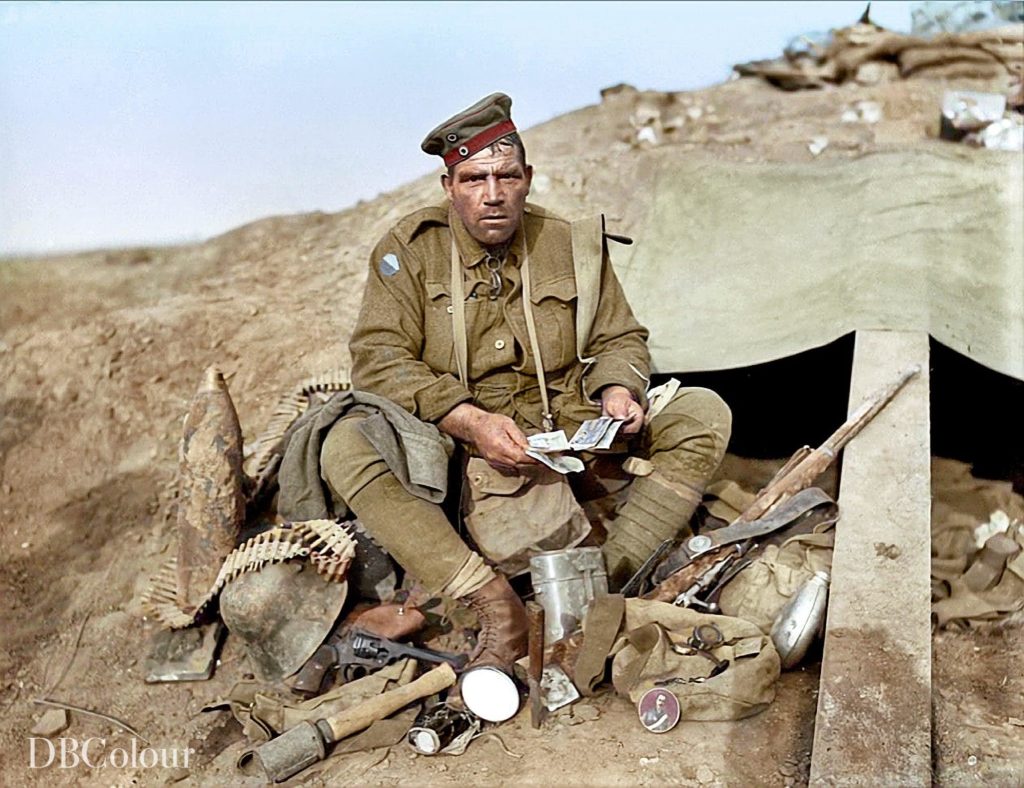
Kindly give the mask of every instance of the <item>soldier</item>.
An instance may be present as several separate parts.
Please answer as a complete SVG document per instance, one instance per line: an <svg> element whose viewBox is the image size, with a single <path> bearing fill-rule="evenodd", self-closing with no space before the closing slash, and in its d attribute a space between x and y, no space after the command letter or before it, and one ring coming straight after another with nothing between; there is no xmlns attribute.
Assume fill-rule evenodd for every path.
<svg viewBox="0 0 1024 788"><path fill-rule="evenodd" d="M440 177L446 201L405 216L384 236L372 253L362 308L350 343L354 387L386 398L454 440L469 454L470 507L489 526L499 545L559 516L566 527L545 533L534 548L553 549L581 542L588 530L575 499L594 499L629 485L628 499L615 511L603 549L612 585L625 581L663 540L684 534L706 484L723 458L731 427L730 410L717 395L706 389L681 389L660 413L645 424L650 363L646 330L635 320L610 263L606 236L595 238L591 279L578 281L582 252L571 223L527 202L533 171L510 115L511 98L498 92L440 124L421 144L424 152L441 156L448 170ZM526 651L525 608L503 574L492 567L509 554L493 548L488 562L465 542L439 505L414 494L366 437L361 414L349 414L336 423L324 439L320 460L321 473L334 499L345 504L400 565L428 589L461 600L476 611L482 627L472 664L507 668ZM583 421L603 415L625 420L612 453L585 455L586 471L566 478L527 457L527 435L560 428L571 434ZM585 299L595 305L589 331L577 341L577 313ZM626 453L646 459L642 474L632 479L620 469ZM515 517L503 516L503 494L520 503ZM487 529L481 526L471 534L482 552Z"/></svg>

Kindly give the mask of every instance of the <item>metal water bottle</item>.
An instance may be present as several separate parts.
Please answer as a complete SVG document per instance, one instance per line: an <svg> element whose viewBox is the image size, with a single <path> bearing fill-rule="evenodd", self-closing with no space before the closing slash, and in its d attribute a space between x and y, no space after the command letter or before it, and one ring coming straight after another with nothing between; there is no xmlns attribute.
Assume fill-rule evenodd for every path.
<svg viewBox="0 0 1024 788"><path fill-rule="evenodd" d="M821 628L826 615L829 578L829 573L819 570L798 590L777 615L770 632L772 640L779 654L782 668L789 669L796 666L803 659Z"/></svg>

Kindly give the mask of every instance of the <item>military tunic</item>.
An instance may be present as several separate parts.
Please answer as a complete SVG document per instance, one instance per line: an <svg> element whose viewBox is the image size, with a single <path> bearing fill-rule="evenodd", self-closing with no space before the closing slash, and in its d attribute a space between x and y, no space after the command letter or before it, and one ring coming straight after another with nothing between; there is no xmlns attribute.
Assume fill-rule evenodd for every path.
<svg viewBox="0 0 1024 788"><path fill-rule="evenodd" d="M625 385L643 405L650 364L646 330L636 321L605 252L601 274L601 294L585 355L596 359L586 370L577 357L575 313L577 298L569 222L528 203L522 223L512 239L501 271L501 293L492 298L492 278L485 261L488 252L468 232L446 205L424 208L403 218L378 244L373 252L361 312L350 344L354 387L390 398L422 420L436 423L458 404L469 401L490 412L508 415L529 433L541 428L542 409L536 368L529 341L523 307L521 271L522 245L525 236L530 264L533 313L556 427L572 432L581 421L600 415L600 406L593 398L602 387L613 384ZM468 348L468 381L458 380L452 322L451 243L453 235L463 267Z"/></svg>

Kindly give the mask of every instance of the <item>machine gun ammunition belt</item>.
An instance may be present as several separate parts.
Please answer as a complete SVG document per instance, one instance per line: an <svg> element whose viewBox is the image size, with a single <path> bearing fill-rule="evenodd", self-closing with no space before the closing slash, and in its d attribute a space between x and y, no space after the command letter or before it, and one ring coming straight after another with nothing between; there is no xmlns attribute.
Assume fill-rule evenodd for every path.
<svg viewBox="0 0 1024 788"><path fill-rule="evenodd" d="M264 566L298 558L309 558L317 572L332 582L339 582L346 577L348 565L354 555L355 543L345 526L330 520L311 520L282 525L248 539L227 556L219 571L213 586L191 612L183 610L177 604L176 558L169 559L152 579L141 600L142 610L167 628L179 629L193 625L226 584L243 573L257 571Z"/></svg>

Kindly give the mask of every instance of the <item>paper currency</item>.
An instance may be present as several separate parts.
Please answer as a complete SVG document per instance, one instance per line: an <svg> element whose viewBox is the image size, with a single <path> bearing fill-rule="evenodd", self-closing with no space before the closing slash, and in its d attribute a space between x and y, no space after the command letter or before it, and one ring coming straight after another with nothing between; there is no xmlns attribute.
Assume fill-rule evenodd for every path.
<svg viewBox="0 0 1024 788"><path fill-rule="evenodd" d="M549 454L533 449L527 449L525 454L535 459L559 473L564 474L583 471L585 466L578 458L556 454Z"/></svg>
<svg viewBox="0 0 1024 788"><path fill-rule="evenodd" d="M584 421L569 442L569 447L575 450L586 450L595 447L600 441L614 420L608 416L603 416L598 418Z"/></svg>
<svg viewBox="0 0 1024 788"><path fill-rule="evenodd" d="M610 448L620 428L625 421L623 420L614 420L608 428L598 443L594 447L595 450L605 450Z"/></svg>
<svg viewBox="0 0 1024 788"><path fill-rule="evenodd" d="M564 430L559 430L553 432L543 433L532 435L528 437L528 441L530 448L540 452L549 452L568 451L571 447L569 442L566 437Z"/></svg>

